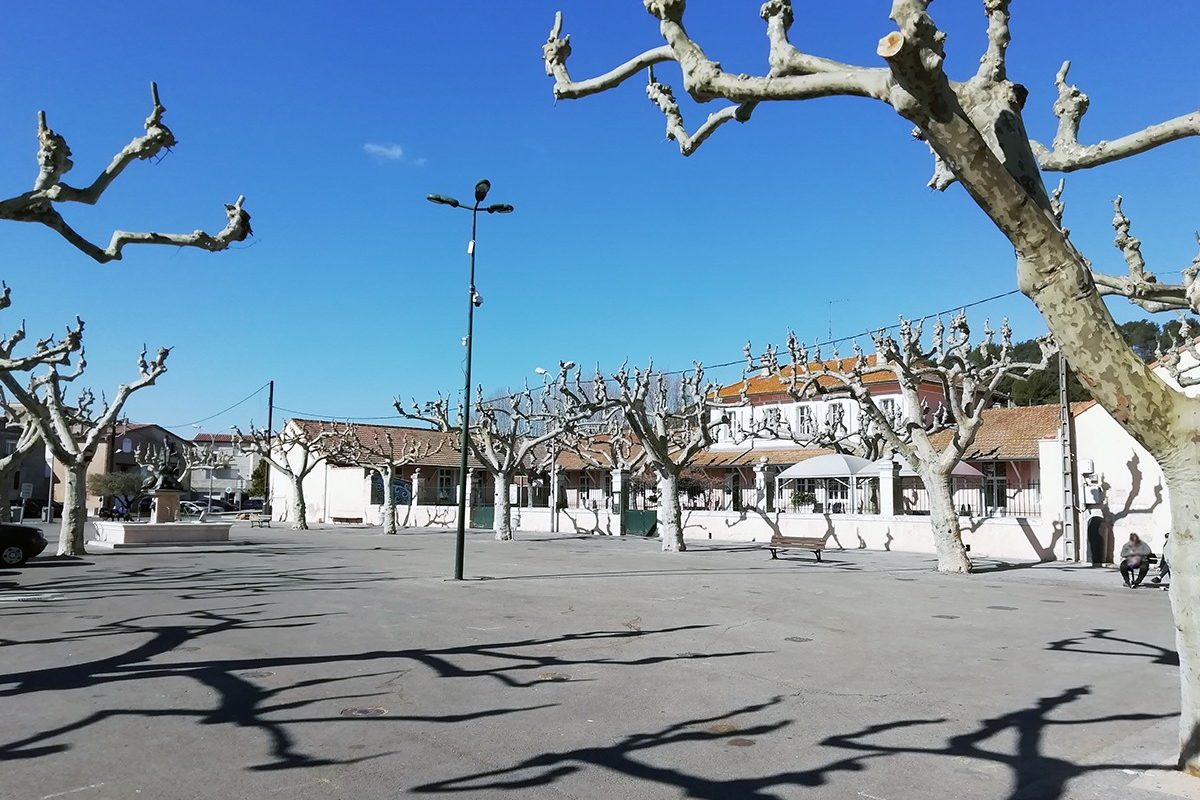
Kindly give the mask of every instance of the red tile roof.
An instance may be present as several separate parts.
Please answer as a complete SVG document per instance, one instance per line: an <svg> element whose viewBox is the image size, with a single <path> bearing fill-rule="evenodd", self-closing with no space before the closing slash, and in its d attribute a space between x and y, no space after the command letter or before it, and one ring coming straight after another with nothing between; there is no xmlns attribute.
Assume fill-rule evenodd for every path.
<svg viewBox="0 0 1200 800"><path fill-rule="evenodd" d="M754 376L749 379L748 395L786 395L788 383L793 369L790 365L781 369L778 373ZM876 367L877 355L873 354L866 356L868 370L862 377L864 385L896 383L895 375L889 368ZM855 357L812 362L808 366L808 370L848 373L854 368ZM721 398L735 398L740 395L743 383L739 381L720 388L717 395ZM827 376L818 378L818 383L822 388L835 389L841 385L836 379ZM800 380L804 381L804 376L800 375Z"/></svg>
<svg viewBox="0 0 1200 800"><path fill-rule="evenodd" d="M983 413L983 421L971 449L964 455L964 460L1033 460L1039 457L1039 442L1044 439L1057 439L1060 425L1058 404L1043 405L986 409ZM948 442L951 432L943 431L933 437L934 446L942 447ZM1094 401L1071 404L1071 414L1076 415L1092 405Z"/></svg>
<svg viewBox="0 0 1200 800"><path fill-rule="evenodd" d="M405 442L416 440L431 448L441 445L441 449L421 460L417 466L443 467L460 467L461 453L459 449L460 435L458 431L444 432L429 428L351 423L349 428L364 446L375 447L375 436L385 441L389 434L392 438L394 448L399 449L405 446ZM298 424L308 435L314 435L332 425L341 430L347 423L333 423L326 421L293 418L288 422ZM482 468L483 464L468 453L468 468Z"/></svg>

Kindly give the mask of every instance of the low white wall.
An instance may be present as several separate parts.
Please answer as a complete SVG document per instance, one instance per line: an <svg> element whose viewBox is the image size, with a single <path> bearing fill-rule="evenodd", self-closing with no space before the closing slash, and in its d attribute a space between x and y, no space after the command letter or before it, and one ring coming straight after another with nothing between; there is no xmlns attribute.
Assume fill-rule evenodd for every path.
<svg viewBox="0 0 1200 800"><path fill-rule="evenodd" d="M620 530L620 522L619 515L602 507L598 509L576 508L568 508L560 509L558 513L558 532L563 533L588 533L600 535L618 535Z"/></svg>
<svg viewBox="0 0 1200 800"><path fill-rule="evenodd" d="M785 536L825 537L829 548L885 550L921 553L934 553L929 517L925 516L904 516L840 515L764 513L749 510L741 512L721 511L685 511L683 518L685 539L767 542L776 531ZM1062 526L1057 521L1038 518L962 518L963 540L970 545L972 556L1019 560L1054 560L1061 554L1057 552Z"/></svg>
<svg viewBox="0 0 1200 800"><path fill-rule="evenodd" d="M512 507L511 512L511 518L514 529L529 531L548 532L552 530L552 516L549 508L541 507Z"/></svg>

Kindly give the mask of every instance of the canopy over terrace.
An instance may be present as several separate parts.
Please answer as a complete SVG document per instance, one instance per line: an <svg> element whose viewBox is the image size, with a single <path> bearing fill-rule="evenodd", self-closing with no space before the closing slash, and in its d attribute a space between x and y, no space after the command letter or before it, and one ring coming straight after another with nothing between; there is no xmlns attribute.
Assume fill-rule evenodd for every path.
<svg viewBox="0 0 1200 800"><path fill-rule="evenodd" d="M806 508L809 504L805 496L812 494L812 510L824 513L844 513L857 510L861 512L873 505L872 480L878 478L878 465L867 459L842 453L831 453L806 460L789 467L776 477L776 496L780 498L788 497L783 492L784 483L793 484L793 495L797 500L790 505Z"/></svg>
<svg viewBox="0 0 1200 800"><path fill-rule="evenodd" d="M961 461L956 464L951 473L952 477L982 479L983 473L977 468L965 462ZM890 463L897 463L900 467L898 477L915 477L918 475L903 458L883 458L873 464L881 468Z"/></svg>

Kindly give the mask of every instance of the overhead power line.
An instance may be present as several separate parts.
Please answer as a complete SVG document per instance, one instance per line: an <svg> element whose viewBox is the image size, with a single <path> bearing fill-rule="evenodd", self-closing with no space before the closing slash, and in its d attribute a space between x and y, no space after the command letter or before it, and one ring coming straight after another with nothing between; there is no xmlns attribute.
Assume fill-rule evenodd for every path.
<svg viewBox="0 0 1200 800"><path fill-rule="evenodd" d="M200 419L185 423L169 425L162 425L161 427L169 429L184 428L199 424L216 418L234 409L247 402L262 392L270 383L265 383L253 392L235 403L215 413Z"/></svg>
<svg viewBox="0 0 1200 800"><path fill-rule="evenodd" d="M409 419L399 414L376 416L356 416L321 414L299 411L278 406L273 406L277 410L303 418L334 421L340 420L349 421L374 421L404 419ZM1019 288L963 304L959 304L937 312L924 315L920 318L938 317L951 314L958 311L979 306L1020 293ZM852 341L862 337L869 337L873 334L898 328L899 322L890 325L876 327L859 333L814 343L814 347L823 347ZM715 364L704 365L705 370L710 370L745 364L744 357L736 360ZM492 398L488 402L510 400L520 396L520 392L510 395ZM693 371L688 369L661 372L665 375L681 375Z"/></svg>

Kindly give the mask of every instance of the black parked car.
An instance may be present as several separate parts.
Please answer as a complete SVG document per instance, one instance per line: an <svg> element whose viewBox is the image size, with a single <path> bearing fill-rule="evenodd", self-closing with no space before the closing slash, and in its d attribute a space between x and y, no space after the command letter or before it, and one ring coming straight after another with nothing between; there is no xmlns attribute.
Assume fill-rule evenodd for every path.
<svg viewBox="0 0 1200 800"><path fill-rule="evenodd" d="M40 529L28 526L9 524L0 524L0 567L18 567L22 565L30 558L37 556L47 547L48 543Z"/></svg>

